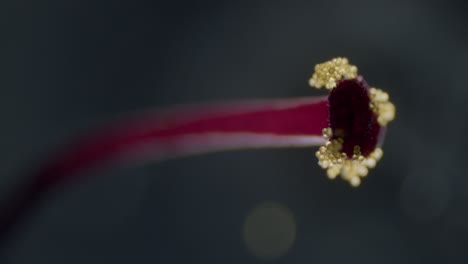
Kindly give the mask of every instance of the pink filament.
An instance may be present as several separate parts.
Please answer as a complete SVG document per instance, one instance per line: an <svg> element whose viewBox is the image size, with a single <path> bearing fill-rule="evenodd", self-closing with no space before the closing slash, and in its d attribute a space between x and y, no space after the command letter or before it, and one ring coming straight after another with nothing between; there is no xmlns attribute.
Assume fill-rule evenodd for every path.
<svg viewBox="0 0 468 264"><path fill-rule="evenodd" d="M291 99L237 102L220 105L197 106L180 108L162 113L147 113L120 121L95 133L90 134L78 141L64 148L62 152L43 167L31 183L15 195L1 212L0 221L0 237L3 238L29 209L35 205L42 195L58 184L85 176L83 172L114 160L149 159L164 159L183 155L230 149L291 146L298 147L318 145L324 143L321 134L323 128L328 127L328 104L327 97L313 97Z"/></svg>

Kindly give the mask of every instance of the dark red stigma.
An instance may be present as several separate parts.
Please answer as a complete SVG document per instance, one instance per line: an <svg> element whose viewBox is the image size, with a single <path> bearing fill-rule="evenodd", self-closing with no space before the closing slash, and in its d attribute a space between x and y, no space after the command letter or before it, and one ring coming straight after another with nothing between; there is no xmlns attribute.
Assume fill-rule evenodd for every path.
<svg viewBox="0 0 468 264"><path fill-rule="evenodd" d="M368 156L377 146L383 138L384 131L377 121L377 116L370 107L371 100L369 94L369 86L362 76L359 76L355 79L337 81L337 86L329 93L329 122L333 132L333 136L331 139L341 138L344 140L342 151L346 153L348 157L352 157L354 148L356 145L360 147L360 151L363 156Z"/></svg>

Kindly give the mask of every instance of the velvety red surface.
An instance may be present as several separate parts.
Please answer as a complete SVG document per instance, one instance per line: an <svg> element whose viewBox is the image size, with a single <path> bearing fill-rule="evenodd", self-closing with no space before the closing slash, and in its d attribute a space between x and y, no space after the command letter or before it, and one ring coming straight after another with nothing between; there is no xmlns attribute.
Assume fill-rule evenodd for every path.
<svg viewBox="0 0 468 264"><path fill-rule="evenodd" d="M345 80L339 81L336 88L331 91L329 97L330 125L333 131L339 134L344 140L342 151L346 153L350 158L353 154L354 146L359 145L361 152L364 156L369 155L376 147L378 143L381 128L377 121L377 115L370 109L369 105L371 101L368 93L369 87L361 75L357 79ZM332 138L336 138L336 135Z"/></svg>

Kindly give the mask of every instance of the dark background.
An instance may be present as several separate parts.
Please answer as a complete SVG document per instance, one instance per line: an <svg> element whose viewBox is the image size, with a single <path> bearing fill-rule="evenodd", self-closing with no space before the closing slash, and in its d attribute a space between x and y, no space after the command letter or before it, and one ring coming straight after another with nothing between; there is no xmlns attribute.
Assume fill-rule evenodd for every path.
<svg viewBox="0 0 468 264"><path fill-rule="evenodd" d="M17 0L4 2L0 12L2 24L0 89L1 135L0 197L5 197L12 185L29 177L24 171L34 170L43 159L67 141L103 121L147 107L162 107L180 103L252 98L276 98L324 94L308 87L307 82L315 64L337 56L347 56L371 84L389 92L397 108L397 119L389 126L383 160L357 190L342 181L329 181L318 165L312 149L248 150L204 155L126 168L102 168L77 186L66 186L41 205L8 246L2 263L364 263L468 263L468 200L466 166L466 114L468 43L468 2L392 1L216 1L203 3L196 1L86 1L80 0L46 1ZM278 257L262 258L247 247L242 234L243 226L249 213L266 200L281 205L293 216L297 232L292 246ZM282 230L282 225L273 218L262 220L274 230Z"/></svg>

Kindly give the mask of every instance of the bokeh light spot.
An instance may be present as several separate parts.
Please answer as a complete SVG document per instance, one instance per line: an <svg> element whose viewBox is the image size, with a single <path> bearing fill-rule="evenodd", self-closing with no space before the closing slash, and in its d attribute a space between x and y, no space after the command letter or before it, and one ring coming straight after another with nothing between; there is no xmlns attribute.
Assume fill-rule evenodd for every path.
<svg viewBox="0 0 468 264"><path fill-rule="evenodd" d="M278 258L286 254L291 248L296 237L296 222L290 210L281 204L270 202L265 202L260 204L251 211L244 222L243 233L244 240L249 251L255 256L262 259L270 260Z"/></svg>

